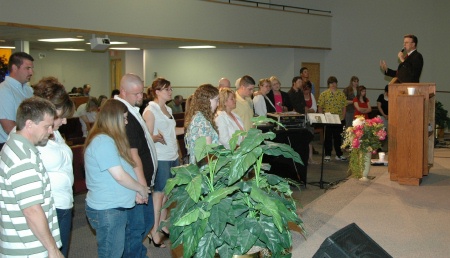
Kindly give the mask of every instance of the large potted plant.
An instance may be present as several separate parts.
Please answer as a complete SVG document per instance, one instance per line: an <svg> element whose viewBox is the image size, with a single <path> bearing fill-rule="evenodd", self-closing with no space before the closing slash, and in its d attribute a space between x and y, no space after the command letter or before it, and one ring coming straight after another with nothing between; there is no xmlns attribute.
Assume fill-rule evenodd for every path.
<svg viewBox="0 0 450 258"><path fill-rule="evenodd" d="M443 138L444 134L444 129L450 125L450 119L448 116L448 112L444 107L442 103L438 101L436 101L435 106L435 114L436 132L436 137L439 138Z"/></svg>
<svg viewBox="0 0 450 258"><path fill-rule="evenodd" d="M291 196L290 181L273 174L266 173L267 168L263 164L263 155L282 155L287 158L291 158L296 162L303 164L299 155L290 146L269 141L276 136L271 132L264 133L260 130L252 128L247 132L237 131L230 141L230 151L219 145L207 145L204 137L196 140L195 153L197 160L206 160L203 166L191 164L172 168L172 172L176 175L166 183L165 193L170 197L164 207L174 206L170 212L170 217L167 223L170 230L170 239L174 248L182 244L184 257L214 257L217 253L222 257L229 257L245 254L253 247L259 247L270 251L272 257L291 257L290 252L292 241L288 223L294 223L304 232L302 221L296 213L296 203ZM266 117L253 118L255 123L268 122ZM237 146L238 137L245 137L241 144Z"/></svg>
<svg viewBox="0 0 450 258"><path fill-rule="evenodd" d="M382 146L382 142L387 136L382 119L378 116L372 119L365 119L364 116L357 116L352 123L352 126L347 128L343 133L343 141L342 148L350 147L350 153L349 170L354 177L360 178L364 181L367 180L367 173L369 172L371 155L377 151Z"/></svg>

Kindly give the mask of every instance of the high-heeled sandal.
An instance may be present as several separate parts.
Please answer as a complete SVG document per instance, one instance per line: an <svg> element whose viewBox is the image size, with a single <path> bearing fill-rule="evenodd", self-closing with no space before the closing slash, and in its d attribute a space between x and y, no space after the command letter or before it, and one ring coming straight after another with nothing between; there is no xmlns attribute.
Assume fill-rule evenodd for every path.
<svg viewBox="0 0 450 258"><path fill-rule="evenodd" d="M170 238L170 233L168 233L162 229L161 230L160 232L167 238Z"/></svg>
<svg viewBox="0 0 450 258"><path fill-rule="evenodd" d="M152 244L153 242L154 247L159 248L164 248L166 247L164 243L160 242L162 243L157 243L154 241L152 236L150 232L147 236L149 239L149 244Z"/></svg>

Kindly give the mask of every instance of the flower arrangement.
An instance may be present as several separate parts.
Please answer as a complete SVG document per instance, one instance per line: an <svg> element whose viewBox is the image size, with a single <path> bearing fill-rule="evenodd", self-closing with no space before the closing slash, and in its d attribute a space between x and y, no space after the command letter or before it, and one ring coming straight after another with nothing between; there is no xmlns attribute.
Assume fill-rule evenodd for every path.
<svg viewBox="0 0 450 258"><path fill-rule="evenodd" d="M356 177L360 177L364 166L366 153L373 153L383 145L381 141L385 140L387 133L384 128L382 119L378 116L372 119L366 119L362 116L357 116L353 122L352 127L348 127L343 134L343 140L342 148L350 147L350 154L349 171Z"/></svg>

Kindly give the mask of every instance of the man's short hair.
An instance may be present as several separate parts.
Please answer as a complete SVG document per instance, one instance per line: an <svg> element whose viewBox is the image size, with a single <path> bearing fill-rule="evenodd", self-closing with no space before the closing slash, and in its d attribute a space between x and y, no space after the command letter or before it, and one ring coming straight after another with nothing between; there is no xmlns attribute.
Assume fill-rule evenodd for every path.
<svg viewBox="0 0 450 258"><path fill-rule="evenodd" d="M112 90L111 94L111 98L114 98L115 95L119 95L120 94L120 90L116 89Z"/></svg>
<svg viewBox="0 0 450 258"><path fill-rule="evenodd" d="M327 81L327 85L329 85L333 83L338 83L338 81L336 77L334 76L330 76Z"/></svg>
<svg viewBox="0 0 450 258"><path fill-rule="evenodd" d="M174 98L174 100L183 100L183 96L181 95L176 95Z"/></svg>
<svg viewBox="0 0 450 258"><path fill-rule="evenodd" d="M418 44L418 39L415 35L411 34L408 34L403 37L405 38L411 38L415 44L416 48Z"/></svg>
<svg viewBox="0 0 450 258"><path fill-rule="evenodd" d="M240 86L248 87L246 86L250 85L255 85L255 81L252 77L248 75L244 75L244 76L240 78Z"/></svg>
<svg viewBox="0 0 450 258"><path fill-rule="evenodd" d="M300 76L296 76L294 77L293 77L292 81L292 85L298 81L296 80L301 80L301 77Z"/></svg>
<svg viewBox="0 0 450 258"><path fill-rule="evenodd" d="M302 74L304 70L308 70L308 68L306 67L302 67L299 72L301 74Z"/></svg>
<svg viewBox="0 0 450 258"><path fill-rule="evenodd" d="M12 65L17 65L15 66L19 67L23 64L23 60L25 59L33 62L34 60L32 56L27 53L23 52L15 52L10 56L8 64L8 69L10 73L12 70Z"/></svg>
<svg viewBox="0 0 450 258"><path fill-rule="evenodd" d="M43 98L37 97L32 97L22 101L17 110L16 122L17 130L18 131L22 130L25 126L27 120L31 120L36 124L44 120L45 113L46 114L52 117L56 117L56 110L54 105L50 101Z"/></svg>

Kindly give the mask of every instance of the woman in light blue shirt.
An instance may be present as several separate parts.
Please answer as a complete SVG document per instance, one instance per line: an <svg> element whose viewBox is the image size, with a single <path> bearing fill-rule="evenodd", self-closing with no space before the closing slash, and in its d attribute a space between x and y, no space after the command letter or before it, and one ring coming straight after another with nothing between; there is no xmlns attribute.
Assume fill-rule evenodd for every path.
<svg viewBox="0 0 450 258"><path fill-rule="evenodd" d="M90 224L96 232L96 236L98 247L98 258L122 257L125 240L125 231L127 220L127 211L135 205L136 192L142 196L147 203L149 188L137 182L133 168L135 164L131 156L129 144L126 135L125 126L127 122L128 110L125 104L117 100L111 99L104 104L99 113L91 131L86 140L85 147L85 156L86 182L88 190L86 201L86 214Z"/></svg>

